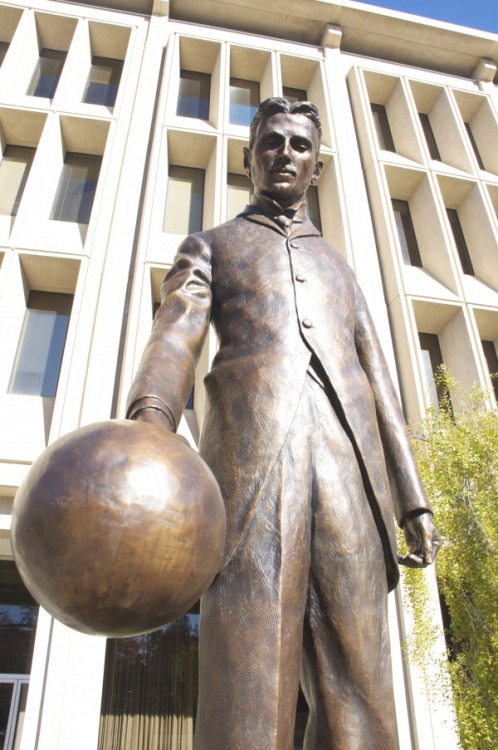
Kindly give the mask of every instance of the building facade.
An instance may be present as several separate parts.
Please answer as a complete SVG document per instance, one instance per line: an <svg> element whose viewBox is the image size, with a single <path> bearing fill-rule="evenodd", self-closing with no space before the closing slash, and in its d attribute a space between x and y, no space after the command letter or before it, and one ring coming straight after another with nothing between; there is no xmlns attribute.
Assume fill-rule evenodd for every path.
<svg viewBox="0 0 498 750"><path fill-rule="evenodd" d="M161 282L183 236L234 217L248 201L251 189L242 167L242 148L248 143L248 125L259 101L272 96L311 100L318 105L323 120L323 175L309 202L314 221L353 268L367 298L408 419L417 420L427 403L438 404L433 372L444 361L463 383L490 386L489 372L498 371L498 36L342 0L275 0L270 10L262 0L113 0L80 4L56 0L0 3L0 371L0 653L0 737L6 750L183 750L190 749L195 711L198 614L194 611L160 633L119 641L82 635L63 626L34 603L15 572L10 541L10 518L13 496L33 460L56 438L84 424L123 415L125 399L151 326ZM458 748L450 703L427 695L421 678L402 656L402 644L410 625L399 589L389 601L399 750ZM195 445L203 412L203 380L217 346L214 333L205 345L180 431ZM306 706L299 702L295 748L300 747Z"/></svg>

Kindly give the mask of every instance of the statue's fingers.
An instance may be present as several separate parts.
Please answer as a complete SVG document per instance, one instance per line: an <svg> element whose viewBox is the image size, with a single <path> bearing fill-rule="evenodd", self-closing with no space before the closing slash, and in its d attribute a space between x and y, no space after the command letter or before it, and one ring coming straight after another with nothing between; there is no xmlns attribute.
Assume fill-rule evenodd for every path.
<svg viewBox="0 0 498 750"><path fill-rule="evenodd" d="M426 561L422 555L417 552L411 552L405 555L398 556L398 562L406 567L417 568L421 568L426 567L428 563Z"/></svg>

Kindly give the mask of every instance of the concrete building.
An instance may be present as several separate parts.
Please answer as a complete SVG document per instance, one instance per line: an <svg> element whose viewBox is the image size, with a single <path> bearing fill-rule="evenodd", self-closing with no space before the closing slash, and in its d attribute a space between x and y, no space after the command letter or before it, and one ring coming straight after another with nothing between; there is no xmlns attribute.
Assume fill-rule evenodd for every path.
<svg viewBox="0 0 498 750"><path fill-rule="evenodd" d="M79 426L123 414L125 397L150 329L161 281L184 234L231 219L247 201L250 189L242 167L241 151L248 139L248 124L259 100L276 95L310 99L318 105L323 119L323 175L309 205L327 240L341 252L354 269L369 303L408 418L416 419L428 401L437 403L432 371L444 361L463 382L490 385L489 372L498 370L498 36L377 8L347 0L276 0L271 6L261 0L112 0L79 4L60 0L2 1L0 5L0 383L0 707L0 737L6 750L184 750L191 747L195 691L197 620L195 612L162 633L120 642L85 636L63 626L35 606L15 573L10 542L10 513L14 494L30 465L48 443ZM401 644L409 625L399 590L390 602L399 750L458 748L450 705L427 696L418 672L403 661ZM217 345L213 335L205 346L181 431L195 444L203 402L202 380ZM299 704L295 746L299 748L305 707Z"/></svg>

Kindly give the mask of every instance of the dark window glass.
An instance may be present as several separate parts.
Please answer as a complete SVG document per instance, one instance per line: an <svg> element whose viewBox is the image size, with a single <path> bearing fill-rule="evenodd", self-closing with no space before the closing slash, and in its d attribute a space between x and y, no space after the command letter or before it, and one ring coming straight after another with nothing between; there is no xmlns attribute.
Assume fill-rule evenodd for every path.
<svg viewBox="0 0 498 750"><path fill-rule="evenodd" d="M211 78L209 74L191 71L182 70L180 74L180 86L177 110L177 115L205 120L209 120L209 110Z"/></svg>
<svg viewBox="0 0 498 750"><path fill-rule="evenodd" d="M379 145L379 149L395 152L395 148L389 123L386 110L384 106L379 104L371 104L371 109Z"/></svg>
<svg viewBox="0 0 498 750"><path fill-rule="evenodd" d="M27 93L34 96L52 98L54 97L66 57L66 52L57 50L47 49L42 49L40 53L30 85Z"/></svg>
<svg viewBox="0 0 498 750"><path fill-rule="evenodd" d="M123 64L121 60L107 58L94 56L92 62L83 101L87 103L103 105L109 107L113 107L115 103L121 76Z"/></svg>
<svg viewBox="0 0 498 750"><path fill-rule="evenodd" d="M194 611L187 614L168 626L152 633L131 638L109 639L107 645L98 750L128 750L132 747L137 749L182 748L191 747L198 694L198 661L199 611L197 606Z"/></svg>
<svg viewBox="0 0 498 750"><path fill-rule="evenodd" d="M193 386L190 392L185 405L185 409L193 410L194 406L194 394L195 386Z"/></svg>
<svg viewBox="0 0 498 750"><path fill-rule="evenodd" d="M39 607L23 584L14 562L4 560L0 562L0 674L29 674L31 667L34 639Z"/></svg>
<svg viewBox="0 0 498 750"><path fill-rule="evenodd" d="M4 151L3 157L0 163L0 214L13 216L17 215L18 208L20 203L35 153L35 148L7 145Z"/></svg>
<svg viewBox="0 0 498 750"><path fill-rule="evenodd" d="M82 154L67 153L64 162L52 213L50 218L54 220L73 222L88 224L90 217L97 185L102 157Z"/></svg>
<svg viewBox="0 0 498 750"><path fill-rule="evenodd" d="M492 382L496 400L498 401L498 359L495 347L493 341L483 340L481 342L490 375L493 375Z"/></svg>
<svg viewBox="0 0 498 750"><path fill-rule="evenodd" d="M320 232L322 231L321 222L319 203L319 197L318 188L315 186L310 186L307 191L307 200L309 215L311 220L316 227Z"/></svg>
<svg viewBox="0 0 498 750"><path fill-rule="evenodd" d="M441 161L439 152L434 134L432 128L429 117L426 113L419 113L419 116L422 127L430 155L433 160Z"/></svg>
<svg viewBox="0 0 498 750"><path fill-rule="evenodd" d="M166 206L163 231L181 234L188 234L202 230L204 189L204 170L176 166L170 166Z"/></svg>
<svg viewBox="0 0 498 750"><path fill-rule="evenodd" d="M434 376L437 372L439 367L443 364L442 355L437 334L423 333L419 333L419 338L422 355L423 368L430 406L438 407L443 394L443 390L440 384L436 384Z"/></svg>
<svg viewBox="0 0 498 750"><path fill-rule="evenodd" d="M39 608L23 585L13 561L0 561L0 735L0 746L6 750L12 748L19 748L26 706L34 641Z"/></svg>
<svg viewBox="0 0 498 750"><path fill-rule="evenodd" d="M72 303L72 295L31 291L29 297L9 390L10 393L40 396L53 398L56 394Z"/></svg>
<svg viewBox="0 0 498 750"><path fill-rule="evenodd" d="M393 199L392 203L396 226L397 231L403 258L405 264L422 268L422 264L417 241L409 208L408 201L397 200Z"/></svg>
<svg viewBox="0 0 498 750"><path fill-rule="evenodd" d="M1 41L0 42L0 66L1 66L6 55L7 51L9 47L9 42Z"/></svg>
<svg viewBox="0 0 498 750"><path fill-rule="evenodd" d="M455 242L460 260L462 269L464 274L474 275L474 272L469 252L463 231L459 219L457 211L454 209L446 209Z"/></svg>
<svg viewBox="0 0 498 750"><path fill-rule="evenodd" d="M292 103L299 101L307 101L307 94L306 90L299 89L295 88L287 87L283 86L283 97Z"/></svg>
<svg viewBox="0 0 498 750"><path fill-rule="evenodd" d="M465 125L466 131L472 147L475 156L478 163L479 168L483 170L486 169L483 162L475 140L472 132L470 124L466 122Z"/></svg>
<svg viewBox="0 0 498 750"><path fill-rule="evenodd" d="M230 80L230 103L229 120L231 124L242 125L249 126L255 114L260 102L259 83L254 81L232 78Z"/></svg>

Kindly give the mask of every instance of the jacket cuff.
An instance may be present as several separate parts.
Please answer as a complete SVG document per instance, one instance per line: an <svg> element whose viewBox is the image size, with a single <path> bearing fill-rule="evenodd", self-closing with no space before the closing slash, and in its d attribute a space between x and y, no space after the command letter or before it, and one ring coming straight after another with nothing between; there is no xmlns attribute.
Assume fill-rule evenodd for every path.
<svg viewBox="0 0 498 750"><path fill-rule="evenodd" d="M128 409L126 416L127 419L136 419L139 413L147 409L151 409L161 412L166 419L170 426L172 431L176 433L177 427L176 422L172 413L168 406L162 401L156 397L145 397L134 402Z"/></svg>
<svg viewBox="0 0 498 750"><path fill-rule="evenodd" d="M419 508L409 511L400 519L399 524L400 528L403 528L404 524L406 521L417 517L426 513L428 513L433 517L433 511L429 508Z"/></svg>

